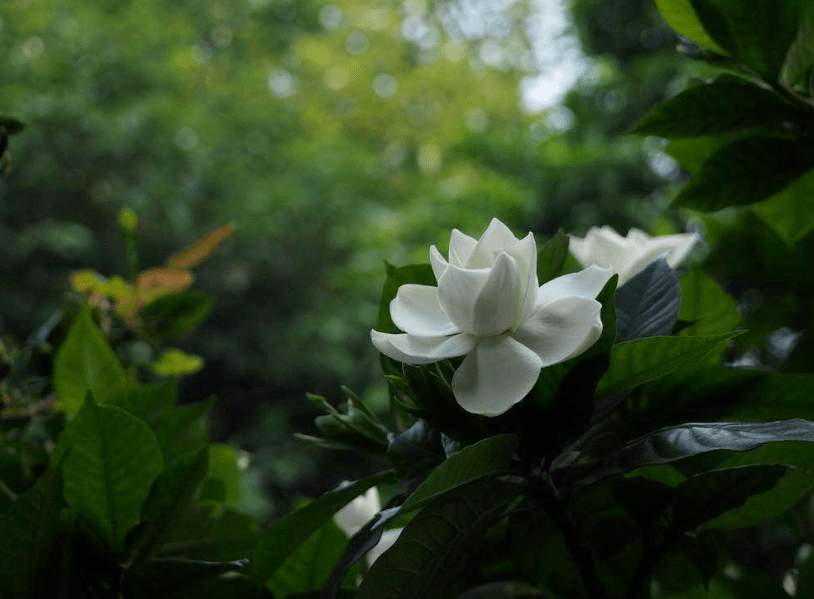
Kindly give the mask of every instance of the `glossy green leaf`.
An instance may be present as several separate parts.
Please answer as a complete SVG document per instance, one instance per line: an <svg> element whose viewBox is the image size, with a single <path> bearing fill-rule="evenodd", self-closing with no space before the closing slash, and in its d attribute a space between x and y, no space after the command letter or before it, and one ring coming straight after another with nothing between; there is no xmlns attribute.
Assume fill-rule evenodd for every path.
<svg viewBox="0 0 814 599"><path fill-rule="evenodd" d="M449 457L432 472L405 501L402 507L402 512L412 511L455 489L477 480L506 473L510 470L518 442L516 435L504 434L485 439L465 448Z"/></svg>
<svg viewBox="0 0 814 599"><path fill-rule="evenodd" d="M680 34L703 47L721 54L726 54L726 51L719 47L709 36L698 19L690 0L656 0L656 6L669 25Z"/></svg>
<svg viewBox="0 0 814 599"><path fill-rule="evenodd" d="M331 574L335 565L341 557L348 542L347 537L332 520L328 520L315 532L304 541L296 550L291 553L267 581L267 586L277 599L312 590L321 589Z"/></svg>
<svg viewBox="0 0 814 599"><path fill-rule="evenodd" d="M728 511L742 506L749 497L772 489L786 472L789 467L778 464L758 464L745 466L707 471L691 476L675 488L672 504L672 513L671 528L675 531L691 531L706 522Z"/></svg>
<svg viewBox="0 0 814 599"><path fill-rule="evenodd" d="M118 407L97 405L89 395L75 418L64 431L51 459L57 460L69 450L63 464L66 502L98 527L105 538L115 550L122 550L125 535L140 519L142 507L154 482L164 468L160 446L154 434L144 422Z"/></svg>
<svg viewBox="0 0 814 599"><path fill-rule="evenodd" d="M581 478L580 484L589 484L607 477L632 471L644 466L669 463L686 458L721 450L738 452L751 450L770 443L789 441L814 443L814 422L799 419L762 423L738 423L732 422L710 423L691 423L665 428L643 436L628 443L610 455L591 471Z"/></svg>
<svg viewBox="0 0 814 599"><path fill-rule="evenodd" d="M801 2L801 13L797 34L788 51L781 75L781 81L789 87L799 84L808 85L807 79L814 65L814 6L809 2Z"/></svg>
<svg viewBox="0 0 814 599"><path fill-rule="evenodd" d="M596 392L599 395L609 395L623 389L631 388L669 373L686 364L696 362L704 357L717 346L734 336L733 332L697 337L684 336L654 337L623 342L616 345L612 348L609 368L598 384Z"/></svg>
<svg viewBox="0 0 814 599"><path fill-rule="evenodd" d="M797 33L800 2L796 0L786 0L779 2L772 0L751 0L747 3L740 0L691 0L691 4L704 29L719 46L727 51L732 58L743 63L772 80L776 78L785 60L786 55Z"/></svg>
<svg viewBox="0 0 814 599"><path fill-rule="evenodd" d="M18 498L0 518L0 588L5 599L27 599L45 595L44 587L54 560L53 554L58 548L61 525L60 511L63 505L62 492L62 474L58 468L51 468L43 474L32 488Z"/></svg>
<svg viewBox="0 0 814 599"><path fill-rule="evenodd" d="M386 269L387 275L381 297L376 330L386 333L398 333L403 332L394 325L390 316L390 303L396 296L399 287L404 284L419 284L435 286L437 283L430 264L421 264L396 267L386 263Z"/></svg>
<svg viewBox="0 0 814 599"><path fill-rule="evenodd" d="M781 191L814 166L814 158L810 149L797 142L769 137L754 136L737 140L719 150L703 163L702 167L682 190L674 201L674 205L709 212L732 206L748 205L765 199Z"/></svg>
<svg viewBox="0 0 814 599"><path fill-rule="evenodd" d="M753 210L765 223L781 236L788 246L792 247L800 241L814 229L814 171L809 171L778 193L771 197L754 205Z"/></svg>
<svg viewBox="0 0 814 599"><path fill-rule="evenodd" d="M385 471L360 480L330 492L302 508L290 513L270 528L260 539L251 559L251 573L265 580L269 579L290 554L335 514L341 508L371 487L392 478L392 471Z"/></svg>
<svg viewBox="0 0 814 599"><path fill-rule="evenodd" d="M428 599L439 596L446 584L464 568L478 540L519 494L520 488L498 481L486 480L471 483L439 498L422 509L404 529L395 545L382 555L373 565L359 588L357 599Z"/></svg>
<svg viewBox="0 0 814 599"><path fill-rule="evenodd" d="M568 256L569 237L560 229L553 237L542 244L538 252L537 263L537 271L539 284L541 285L562 274L563 267Z"/></svg>
<svg viewBox="0 0 814 599"><path fill-rule="evenodd" d="M76 413L83 404L88 390L101 402L106 402L116 393L126 387L127 383L124 370L101 332L93 321L90 308L85 307L73 323L64 341L58 351L55 359L53 384L61 402L69 412Z"/></svg>
<svg viewBox="0 0 814 599"><path fill-rule="evenodd" d="M615 300L616 314L617 340L622 341L667 335L671 333L678 317L681 295L678 279L674 271L668 264L666 259L662 258L653 262L617 290Z"/></svg>
<svg viewBox="0 0 814 599"><path fill-rule="evenodd" d="M719 286L714 279L699 268L693 268L680 279L681 295L681 306L679 312L679 319L694 323L681 332L681 336L701 336L724 333L731 331L741 322L736 301Z"/></svg>
<svg viewBox="0 0 814 599"><path fill-rule="evenodd" d="M394 467L400 480L407 490L411 492L446 458L444 451L440 432L435 429L424 420L420 420L404 432L392 437L387 452L388 459Z"/></svg>
<svg viewBox="0 0 814 599"><path fill-rule="evenodd" d="M767 127L780 131L784 122L805 120L809 117L801 107L794 107L771 91L749 83L745 80L722 79L709 84L693 86L653 108L631 129L631 133L643 135L654 135L669 138L695 137L725 133L736 130L760 127Z"/></svg>

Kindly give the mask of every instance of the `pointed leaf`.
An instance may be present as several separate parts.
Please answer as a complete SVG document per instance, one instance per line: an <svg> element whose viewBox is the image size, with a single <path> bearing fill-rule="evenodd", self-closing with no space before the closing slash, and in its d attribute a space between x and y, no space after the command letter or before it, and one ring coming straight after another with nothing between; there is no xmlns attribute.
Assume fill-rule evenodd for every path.
<svg viewBox="0 0 814 599"><path fill-rule="evenodd" d="M669 463L689 457L720 450L740 452L747 451L771 443L786 441L796 441L814 443L814 422L798 419L784 421L761 423L691 423L665 428L643 436L626 444L610 455L589 473L580 479L579 484L589 484L607 477L632 471L643 466Z"/></svg>
<svg viewBox="0 0 814 599"><path fill-rule="evenodd" d="M55 359L53 384L61 402L69 412L76 413L83 404L88 390L101 402L106 402L111 396L125 388L127 383L124 370L101 332L93 321L90 308L85 307L73 323L64 341L58 351Z"/></svg>
<svg viewBox="0 0 814 599"><path fill-rule="evenodd" d="M730 332L741 322L736 301L721 288L712 278L699 268L693 268L680 279L681 297L681 304L679 312L679 319L694 323L680 332L681 336L702 336Z"/></svg>
<svg viewBox="0 0 814 599"><path fill-rule="evenodd" d="M782 82L788 87L792 87L797 84L809 84L806 80L814 66L814 6L809 2L802 2L801 7L801 13L797 34L788 51L781 75Z"/></svg>
<svg viewBox="0 0 814 599"><path fill-rule="evenodd" d="M180 252L167 259L165 263L168 267L184 269L196 266L205 260L220 243L229 237L233 233L235 228L234 224L227 224L219 227Z"/></svg>
<svg viewBox="0 0 814 599"><path fill-rule="evenodd" d="M667 374L686 364L698 361L703 358L718 345L731 338L738 333L723 333L699 337L682 336L668 337L654 337L623 342L612 347L609 369L599 382L596 392L599 396L612 394L621 390L634 387Z"/></svg>
<svg viewBox="0 0 814 599"><path fill-rule="evenodd" d="M566 259L569 255L568 249L570 238L560 229L554 236L543 244L538 251L537 268L538 282L541 285L561 275Z"/></svg>
<svg viewBox="0 0 814 599"><path fill-rule="evenodd" d="M753 136L735 141L718 151L705 161L700 169L674 200L674 205L710 212L731 206L748 205L765 199L781 191L814 166L814 156L811 149L798 142L768 137Z"/></svg>
<svg viewBox="0 0 814 599"><path fill-rule="evenodd" d="M643 135L654 135L669 138L694 137L723 133L746 128L769 127L779 131L786 121L800 121L808 118L805 110L792 106L773 92L749 83L744 80L720 79L710 84L693 86L674 97L658 105L649 112L631 129L631 133Z"/></svg>
<svg viewBox="0 0 814 599"><path fill-rule="evenodd" d="M681 301L681 294L677 276L664 257L653 262L642 271L618 289L616 294L617 340L624 341L670 334L677 320Z"/></svg>
<svg viewBox="0 0 814 599"><path fill-rule="evenodd" d="M408 492L412 492L445 458L440 432L433 428L425 420L419 420L406 431L398 435L391 436L390 442L387 452L387 457L395 469L400 480Z"/></svg>
<svg viewBox="0 0 814 599"><path fill-rule="evenodd" d="M473 548L481 537L520 492L519 487L498 481L476 481L441 497L428 505L415 516L402 532L396 544L383 554L373 565L359 588L357 599L427 599L438 596L448 582L454 579L465 566Z"/></svg>
<svg viewBox="0 0 814 599"><path fill-rule="evenodd" d="M327 521L341 508L371 487L392 477L392 471L385 471L360 480L330 492L302 508L291 513L275 524L260 538L251 560L250 570L253 574L265 580L269 579L290 554Z"/></svg>
<svg viewBox="0 0 814 599"><path fill-rule="evenodd" d="M455 489L479 479L507 473L510 469L518 443L517 436L509 434L504 434L485 439L465 448L448 458L435 469L406 500L402 507L402 513L414 510Z"/></svg>
<svg viewBox="0 0 814 599"><path fill-rule="evenodd" d="M97 405L89 395L76 417L64 431L51 459L58 459L70 448L63 465L65 484L65 501L97 526L114 549L119 551L123 548L125 535L139 521L142 507L154 482L163 469L161 449L155 436L144 422L118 407Z"/></svg>
<svg viewBox="0 0 814 599"><path fill-rule="evenodd" d="M690 0L656 0L656 6L669 25L683 36L705 48L721 54L726 54L726 51L721 48L712 40L704 29L693 8Z"/></svg>
<svg viewBox="0 0 814 599"><path fill-rule="evenodd" d="M0 517L0 586L4 599L27 599L44 595L43 585L47 578L54 559L53 554L57 549L61 525L60 511L63 505L62 494L62 474L57 468L51 468L43 474L32 488L20 496Z"/></svg>
<svg viewBox="0 0 814 599"><path fill-rule="evenodd" d="M814 171L809 171L778 193L771 197L754 205L753 212L783 238L788 247L792 247L814 230Z"/></svg>

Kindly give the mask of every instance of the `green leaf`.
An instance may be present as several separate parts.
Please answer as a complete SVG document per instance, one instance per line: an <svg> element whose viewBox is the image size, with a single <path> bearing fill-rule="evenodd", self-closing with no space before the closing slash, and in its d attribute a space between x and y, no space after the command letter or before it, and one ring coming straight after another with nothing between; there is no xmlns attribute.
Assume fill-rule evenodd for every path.
<svg viewBox="0 0 814 599"><path fill-rule="evenodd" d="M69 412L76 413L83 404L88 391L92 392L95 398L102 403L107 402L113 395L126 387L127 382L124 370L101 332L93 321L90 308L85 307L73 323L65 339L57 353L54 365L53 385L61 402Z"/></svg>
<svg viewBox="0 0 814 599"><path fill-rule="evenodd" d="M54 559L53 553L58 550L61 527L60 511L63 505L62 494L62 473L56 468L51 468L44 473L33 487L17 499L0 518L0 586L4 599L28 599L34 597L45 596L43 587L47 580Z"/></svg>
<svg viewBox="0 0 814 599"><path fill-rule="evenodd" d="M788 51L781 75L781 80L788 88L800 84L808 85L807 79L814 65L814 6L809 2L801 2L801 13L797 34Z"/></svg>
<svg viewBox="0 0 814 599"><path fill-rule="evenodd" d="M445 459L445 455L440 432L433 428L425 420L419 420L406 431L392 437L387 452L387 458L395 469L397 475L407 491L411 492Z"/></svg>
<svg viewBox="0 0 814 599"><path fill-rule="evenodd" d="M223 496L219 503L232 508L239 508L244 492L245 485L244 481L245 473L249 464L249 456L248 452L223 444L209 444L209 476L222 483Z"/></svg>
<svg viewBox="0 0 814 599"><path fill-rule="evenodd" d="M767 444L786 441L795 441L814 443L814 422L798 419L764 423L737 423L733 422L711 423L690 423L664 428L631 441L610 455L591 471L580 479L579 484L589 484L607 477L632 471L644 466L669 463L686 458L720 450L740 452L748 451Z"/></svg>
<svg viewBox="0 0 814 599"><path fill-rule="evenodd" d="M693 8L690 0L656 0L656 6L670 26L683 36L710 50L722 54L727 54L709 36L701 24Z"/></svg>
<svg viewBox="0 0 814 599"><path fill-rule="evenodd" d="M233 561L249 557L257 544L261 533L257 521L251 516L226 509L191 508L167 529L168 536L162 538L162 542L155 556L172 557L180 557L188 559L211 561Z"/></svg>
<svg viewBox="0 0 814 599"><path fill-rule="evenodd" d="M163 413L162 417L151 426L160 446L164 456L165 464L169 466L190 452L196 452L208 444L209 422L207 416L211 409L214 400L210 399L196 403L180 406L175 406Z"/></svg>
<svg viewBox="0 0 814 599"><path fill-rule="evenodd" d="M541 285L561 275L566 259L569 255L568 251L569 241L569 237L560 229L554 236L543 244L538 251L537 264L538 283Z"/></svg>
<svg viewBox="0 0 814 599"><path fill-rule="evenodd" d="M631 133L642 135L654 135L669 138L698 137L758 127L768 127L778 131L782 130L784 122L804 120L810 118L805 110L792 106L773 92L744 81L722 78L710 84L693 86L652 109L631 129Z"/></svg>
<svg viewBox="0 0 814 599"><path fill-rule="evenodd" d="M8 116L0 115L0 127L4 127L9 135L13 135L20 132L25 128L22 122L18 120Z"/></svg>
<svg viewBox="0 0 814 599"><path fill-rule="evenodd" d="M388 333L398 333L403 332L394 325L390 316L390 303L396 296L399 287L404 284L419 284L435 286L437 283L430 264L410 265L398 268L386 263L387 277L383 289L379 307L378 320L376 329L381 332Z"/></svg>
<svg viewBox="0 0 814 599"><path fill-rule="evenodd" d="M309 394L307 397L328 414L315 418L315 424L329 442L373 453L384 453L388 445L388 430L370 411L359 398L352 394L348 395L344 410L334 408L321 396Z"/></svg>
<svg viewBox="0 0 814 599"><path fill-rule="evenodd" d="M123 548L125 535L139 521L143 504L150 492L153 483L164 468L160 446L154 434L144 422L120 408L113 406L97 405L89 395L76 417L65 429L51 460L58 460L70 447L70 451L63 463L66 502L98 527L115 552Z"/></svg>
<svg viewBox="0 0 814 599"><path fill-rule="evenodd" d="M796 179L810 170L814 164L811 149L798 142L769 137L754 136L737 140L718 151L705 161L700 169L674 200L673 205L709 212L732 206L748 205L765 199L781 191Z"/></svg>
<svg viewBox="0 0 814 599"><path fill-rule="evenodd" d="M714 279L699 268L693 268L680 279L681 297L681 306L679 312L679 319L692 322L690 326L680 332L681 336L704 336L730 332L741 322L736 301L717 284Z"/></svg>
<svg viewBox="0 0 814 599"><path fill-rule="evenodd" d="M422 509L403 530L397 542L374 563L358 590L357 599L427 599L439 596L448 582L454 579L465 566L477 542L520 492L519 487L498 481L488 480L471 483L439 498Z"/></svg>
<svg viewBox="0 0 814 599"><path fill-rule="evenodd" d="M179 337L197 327L209 314L213 306L211 298L203 292L192 290L184 291L162 296L143 307L138 313L141 331L154 340L165 340Z"/></svg>
<svg viewBox="0 0 814 599"><path fill-rule="evenodd" d="M432 472L407 499L402 506L402 513L416 509L455 489L477 480L507 473L510 469L518 443L517 436L509 434L504 434L485 439L465 448L449 457Z"/></svg>
<svg viewBox="0 0 814 599"><path fill-rule="evenodd" d="M360 480L330 492L302 508L290 513L274 525L261 537L253 554L250 565L251 573L265 580L269 579L285 560L291 554L310 536L334 515L338 510L371 487L392 477L392 471L385 471Z"/></svg>
<svg viewBox="0 0 814 599"><path fill-rule="evenodd" d="M794 181L783 190L771 197L754 205L753 212L782 237L787 246L792 247L800 241L814 229L814 171L810 171Z"/></svg>
<svg viewBox="0 0 814 599"><path fill-rule="evenodd" d="M670 526L674 532L691 531L706 522L728 511L742 506L749 497L772 489L786 472L789 467L778 464L758 464L753 465L707 471L691 476L675 488L672 504L672 520Z"/></svg>
<svg viewBox="0 0 814 599"><path fill-rule="evenodd" d="M530 599L537 597L543 598L547 596L556 599L550 595L543 595L540 590L526 583L518 581L503 581L487 583L471 589L458 596L457 599Z"/></svg>
<svg viewBox="0 0 814 599"><path fill-rule="evenodd" d="M782 419L803 418L814 421L814 375L808 374L781 374L775 373L755 380L739 394L739 401L728 414L726 418L748 421L765 421L773 419Z"/></svg>
<svg viewBox="0 0 814 599"><path fill-rule="evenodd" d="M348 542L348 538L332 520L328 520L315 532L304 541L296 550L291 553L268 580L266 586L278 598L322 588L332 572L335 565L341 557Z"/></svg>
<svg viewBox="0 0 814 599"><path fill-rule="evenodd" d="M617 340L623 341L671 334L678 317L681 295L677 276L664 257L648 265L645 269L623 285L617 291L615 301L616 312Z"/></svg>
<svg viewBox="0 0 814 599"><path fill-rule="evenodd" d="M170 348L163 351L157 360L151 365L151 369L156 373L163 376L180 376L192 374L202 369L204 365L203 357L195 354L188 354L176 348Z"/></svg>
<svg viewBox="0 0 814 599"><path fill-rule="evenodd" d="M694 337L687 336L653 337L623 342L616 345L612 348L609 368L597 385L596 395L609 395L624 389L631 388L669 373L684 365L701 360L715 347L737 334L732 332L713 335Z"/></svg>
<svg viewBox="0 0 814 599"><path fill-rule="evenodd" d="M155 597L168 596L186 587L196 584L200 581L214 578L224 573L240 570L245 565L245 561L221 562L213 562L172 558L156 558L139 563L127 570L124 578L125 596L134 599L151 599Z"/></svg>
<svg viewBox="0 0 814 599"><path fill-rule="evenodd" d="M786 55L797 33L800 5L799 0L785 0L781 3L774 0L751 0L747 3L740 0L690 0L699 20L710 37L734 59L743 63L771 80L775 80L785 60Z"/></svg>
<svg viewBox="0 0 814 599"><path fill-rule="evenodd" d="M166 599L276 599L262 583L253 578L231 573L223 576L207 580L199 580L178 591ZM308 599L319 599L318 596ZM341 599L350 599L348 596Z"/></svg>

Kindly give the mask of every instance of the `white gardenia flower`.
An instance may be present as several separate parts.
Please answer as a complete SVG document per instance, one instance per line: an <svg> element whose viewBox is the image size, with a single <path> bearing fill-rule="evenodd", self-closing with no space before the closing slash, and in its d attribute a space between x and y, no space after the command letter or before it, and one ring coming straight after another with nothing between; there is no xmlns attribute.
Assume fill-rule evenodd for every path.
<svg viewBox="0 0 814 599"><path fill-rule="evenodd" d="M647 233L632 227L626 237L622 237L611 226L591 227L585 238L570 236L569 250L584 267L594 264L610 269L619 276L619 287L631 279L656 259L666 255L668 264L674 269L684 260L699 239L698 233L668 235L655 237L650 237Z"/></svg>
<svg viewBox="0 0 814 599"><path fill-rule="evenodd" d="M376 487L371 487L367 492L357 497L334 514L334 521L348 537L352 537L381 510L379 493ZM378 544L368 551L366 557L369 567L382 554L394 544L403 529L399 528L384 531Z"/></svg>
<svg viewBox="0 0 814 599"><path fill-rule="evenodd" d="M612 274L610 270L596 266L552 280L538 288L536 243L531 233L519 241L500 220L494 219L478 241L456 230L452 231L447 262L434 245L429 252L438 286L402 284L390 306L391 319L405 333L391 334L371 330L371 338L377 349L393 359L410 364L424 364L456 357L466 356L453 375L452 389L457 402L468 412L489 416L499 416L517 403L532 389L542 368L564 361L583 352L596 342L602 331L600 316L601 305L595 298Z"/></svg>

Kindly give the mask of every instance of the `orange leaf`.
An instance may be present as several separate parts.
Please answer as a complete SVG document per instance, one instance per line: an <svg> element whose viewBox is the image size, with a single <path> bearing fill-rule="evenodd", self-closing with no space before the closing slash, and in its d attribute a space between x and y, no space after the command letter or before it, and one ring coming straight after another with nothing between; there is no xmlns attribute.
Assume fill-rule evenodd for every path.
<svg viewBox="0 0 814 599"><path fill-rule="evenodd" d="M233 233L235 226L231 223L219 227L180 252L167 259L166 265L170 267L181 268L189 268L197 265L207 258L215 248L219 244Z"/></svg>
<svg viewBox="0 0 814 599"><path fill-rule="evenodd" d="M182 291L192 284L194 279L193 275L190 271L178 268L158 267L143 271L138 275L137 286L139 295L144 296L153 291L171 292L170 293Z"/></svg>

